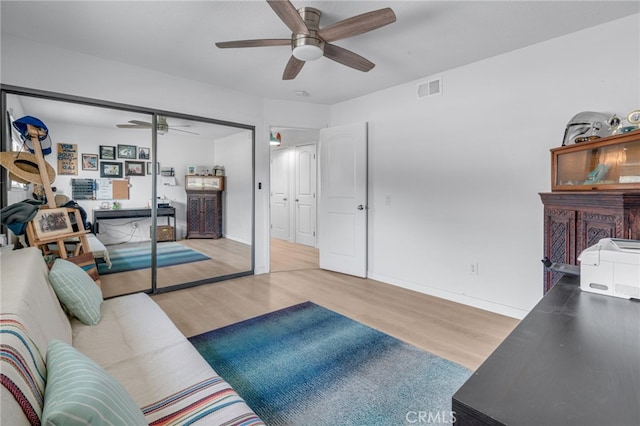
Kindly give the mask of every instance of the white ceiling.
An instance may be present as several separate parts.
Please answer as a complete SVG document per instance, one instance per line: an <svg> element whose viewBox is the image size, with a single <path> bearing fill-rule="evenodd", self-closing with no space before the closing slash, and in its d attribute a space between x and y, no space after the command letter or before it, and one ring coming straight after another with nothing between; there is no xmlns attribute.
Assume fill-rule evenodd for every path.
<svg viewBox="0 0 640 426"><path fill-rule="evenodd" d="M312 6L323 11L321 27L358 14L388 6L396 12L397 22L374 31L334 43L368 58L377 65L371 72L365 74L324 58L306 64L294 81L281 81L281 75L291 53L288 46L220 50L213 44L218 41L261 38L289 38L290 32L264 0L254 1L11 1L1 0L1 27L2 33L194 80L235 89L262 97L327 104L332 104L406 82L434 75L453 68L635 13L640 12L640 1L310 1L293 0L295 7ZM301 99L294 93L302 89L310 95Z"/></svg>

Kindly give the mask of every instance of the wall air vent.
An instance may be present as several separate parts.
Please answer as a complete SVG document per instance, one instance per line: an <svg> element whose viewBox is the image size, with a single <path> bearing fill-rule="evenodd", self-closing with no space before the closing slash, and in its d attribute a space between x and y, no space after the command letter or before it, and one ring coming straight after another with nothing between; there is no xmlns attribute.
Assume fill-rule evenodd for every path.
<svg viewBox="0 0 640 426"><path fill-rule="evenodd" d="M438 78L419 84L417 88L417 95L418 99L427 97L442 94L442 78L438 76Z"/></svg>

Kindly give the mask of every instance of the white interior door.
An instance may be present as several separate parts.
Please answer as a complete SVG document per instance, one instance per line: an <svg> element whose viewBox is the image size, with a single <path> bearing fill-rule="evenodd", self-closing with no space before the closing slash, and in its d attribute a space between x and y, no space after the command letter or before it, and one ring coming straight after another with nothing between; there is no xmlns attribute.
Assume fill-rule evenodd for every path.
<svg viewBox="0 0 640 426"><path fill-rule="evenodd" d="M320 200L318 221L319 235L319 259L321 268L366 278L367 270L367 123L359 123L351 125L320 129Z"/></svg>
<svg viewBox="0 0 640 426"><path fill-rule="evenodd" d="M295 148L295 238L296 243L307 245L315 247L316 243L316 145L304 145Z"/></svg>
<svg viewBox="0 0 640 426"><path fill-rule="evenodd" d="M271 206L271 236L277 238L289 240L289 220L290 216L289 209L289 149L274 150L271 155L271 198L270 202Z"/></svg>

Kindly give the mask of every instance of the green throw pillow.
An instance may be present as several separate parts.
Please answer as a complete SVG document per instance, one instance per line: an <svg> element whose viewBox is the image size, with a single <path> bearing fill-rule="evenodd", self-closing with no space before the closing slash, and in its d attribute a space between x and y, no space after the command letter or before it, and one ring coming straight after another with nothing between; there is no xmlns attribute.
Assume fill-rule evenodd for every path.
<svg viewBox="0 0 640 426"><path fill-rule="evenodd" d="M44 397L44 406L42 418L42 425L67 425L71 426L82 425L100 426L105 425L147 425L143 414L124 387L100 366L68 344L54 339L49 343L46 360L47 368L47 379Z"/></svg>
<svg viewBox="0 0 640 426"><path fill-rule="evenodd" d="M87 325L97 325L101 318L100 307L103 301L102 294L99 288L87 273L83 269L71 262L58 258L55 262L49 274L49 280L59 300L69 311L74 316Z"/></svg>

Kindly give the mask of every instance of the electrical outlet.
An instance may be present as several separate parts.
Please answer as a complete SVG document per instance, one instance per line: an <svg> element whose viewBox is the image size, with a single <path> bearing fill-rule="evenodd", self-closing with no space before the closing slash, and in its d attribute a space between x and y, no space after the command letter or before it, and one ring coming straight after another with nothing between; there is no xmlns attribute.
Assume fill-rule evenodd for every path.
<svg viewBox="0 0 640 426"><path fill-rule="evenodd" d="M470 264L470 273L473 275L479 275L478 264L478 262L476 262Z"/></svg>

